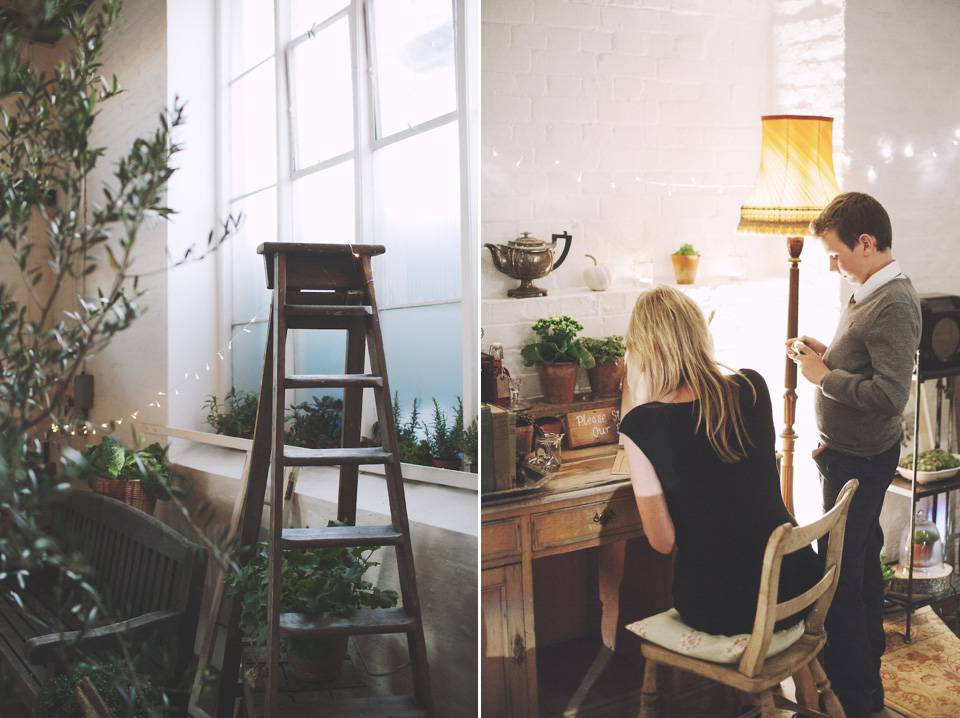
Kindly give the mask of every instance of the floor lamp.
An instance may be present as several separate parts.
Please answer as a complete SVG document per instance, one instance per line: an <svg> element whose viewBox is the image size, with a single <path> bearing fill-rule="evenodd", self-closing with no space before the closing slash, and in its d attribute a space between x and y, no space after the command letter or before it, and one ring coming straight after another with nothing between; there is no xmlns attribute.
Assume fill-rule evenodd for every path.
<svg viewBox="0 0 960 718"><path fill-rule="evenodd" d="M832 161L832 118L815 116L774 115L762 117L762 154L757 178L742 207L738 231L786 236L790 263L787 328L786 339L798 335L799 264L805 235L809 233L809 224L839 192ZM780 470L782 495L787 508L793 514L793 459L796 434L793 427L796 407L797 368L793 361L786 357L784 408L785 427L780 436L783 440Z"/></svg>

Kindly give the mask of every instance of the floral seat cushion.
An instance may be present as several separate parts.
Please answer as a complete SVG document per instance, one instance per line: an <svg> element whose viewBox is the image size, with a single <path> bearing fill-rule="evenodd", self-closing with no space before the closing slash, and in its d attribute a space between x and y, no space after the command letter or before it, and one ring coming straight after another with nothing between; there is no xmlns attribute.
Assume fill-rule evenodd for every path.
<svg viewBox="0 0 960 718"><path fill-rule="evenodd" d="M710 634L695 630L682 621L676 609L672 609L627 625L626 628L644 639L678 653L699 659L719 663L734 663L740 660L751 635L747 633L730 636ZM789 628L773 633L767 656L772 656L784 650L800 639L804 631L804 622L800 621Z"/></svg>

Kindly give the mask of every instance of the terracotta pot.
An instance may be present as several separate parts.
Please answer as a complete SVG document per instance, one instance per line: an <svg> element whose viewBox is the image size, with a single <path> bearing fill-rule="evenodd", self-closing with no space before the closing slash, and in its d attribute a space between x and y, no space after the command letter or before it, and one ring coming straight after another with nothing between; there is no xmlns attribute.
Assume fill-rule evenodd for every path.
<svg viewBox="0 0 960 718"><path fill-rule="evenodd" d="M330 654L324 661L318 662L307 661L298 657L292 652L287 652L286 659L289 668L294 677L302 681L319 682L329 682L334 680L340 675L346 656L349 636L336 636L325 640L330 643Z"/></svg>
<svg viewBox="0 0 960 718"><path fill-rule="evenodd" d="M616 396L621 393L621 383L624 367L623 359L611 359L587 370L589 382L593 399Z"/></svg>
<svg viewBox="0 0 960 718"><path fill-rule="evenodd" d="M434 467L452 470L459 470L461 466L461 461L458 459L441 459L433 458L432 461Z"/></svg>
<svg viewBox="0 0 960 718"><path fill-rule="evenodd" d="M572 362L557 362L548 365L542 362L536 363L540 379L540 383L546 403L558 404L569 403L573 401L580 366Z"/></svg>
<svg viewBox="0 0 960 718"><path fill-rule="evenodd" d="M562 420L557 417L540 417L534 421L535 426L539 427L543 433L563 433L563 427ZM532 449L532 442L531 444L531 451Z"/></svg>
<svg viewBox="0 0 960 718"><path fill-rule="evenodd" d="M675 273L677 284L693 284L696 276L698 265L700 259L699 255L679 255L675 254L671 255Z"/></svg>
<svg viewBox="0 0 960 718"><path fill-rule="evenodd" d="M532 449L532 445L534 429L533 425L521 426L516 427L516 451L518 455L525 457Z"/></svg>

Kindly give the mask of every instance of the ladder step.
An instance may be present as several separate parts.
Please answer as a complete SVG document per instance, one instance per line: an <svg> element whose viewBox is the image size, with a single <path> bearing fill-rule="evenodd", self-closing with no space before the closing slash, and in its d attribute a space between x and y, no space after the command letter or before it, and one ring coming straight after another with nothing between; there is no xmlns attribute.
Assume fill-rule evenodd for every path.
<svg viewBox="0 0 960 718"><path fill-rule="evenodd" d="M405 541L403 533L388 525L372 525L368 526L347 526L319 528L282 529L282 548L287 549L304 549L326 547L340 547L402 545Z"/></svg>
<svg viewBox="0 0 960 718"><path fill-rule="evenodd" d="M369 464L387 464L393 462L393 455L381 447L354 448L312 449L284 446L283 460L284 466L319 466Z"/></svg>
<svg viewBox="0 0 960 718"><path fill-rule="evenodd" d="M353 718L427 718L427 713L419 705L414 696L407 695L385 696L371 696L359 698L330 698L331 691L315 692L298 692L286 697L279 707L279 714L286 718L330 718L346 716ZM262 693L253 694L254 708L254 717L259 718L265 715Z"/></svg>
<svg viewBox="0 0 960 718"><path fill-rule="evenodd" d="M300 639L323 638L335 635L383 634L388 633L409 633L416 629L416 620L402 607L365 609L356 610L347 616L340 616L330 613L309 614L301 613L280 613L280 637L285 638L296 638Z"/></svg>
<svg viewBox="0 0 960 718"><path fill-rule="evenodd" d="M293 317L313 318L318 317L367 317L372 316L372 308L368 305L308 305L286 304L285 309L286 316Z"/></svg>
<svg viewBox="0 0 960 718"><path fill-rule="evenodd" d="M294 389L354 387L360 387L379 388L383 386L382 376L370 374L332 374L330 375L289 375L284 377L284 389Z"/></svg>

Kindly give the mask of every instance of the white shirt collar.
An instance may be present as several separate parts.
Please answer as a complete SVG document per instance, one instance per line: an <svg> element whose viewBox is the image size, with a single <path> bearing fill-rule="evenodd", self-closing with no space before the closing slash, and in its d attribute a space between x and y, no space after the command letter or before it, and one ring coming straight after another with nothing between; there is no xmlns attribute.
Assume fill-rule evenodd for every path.
<svg viewBox="0 0 960 718"><path fill-rule="evenodd" d="M896 259L874 273L861 285L856 288L853 294L853 298L855 302L860 302L864 300L877 289L888 282L902 275L899 262Z"/></svg>

